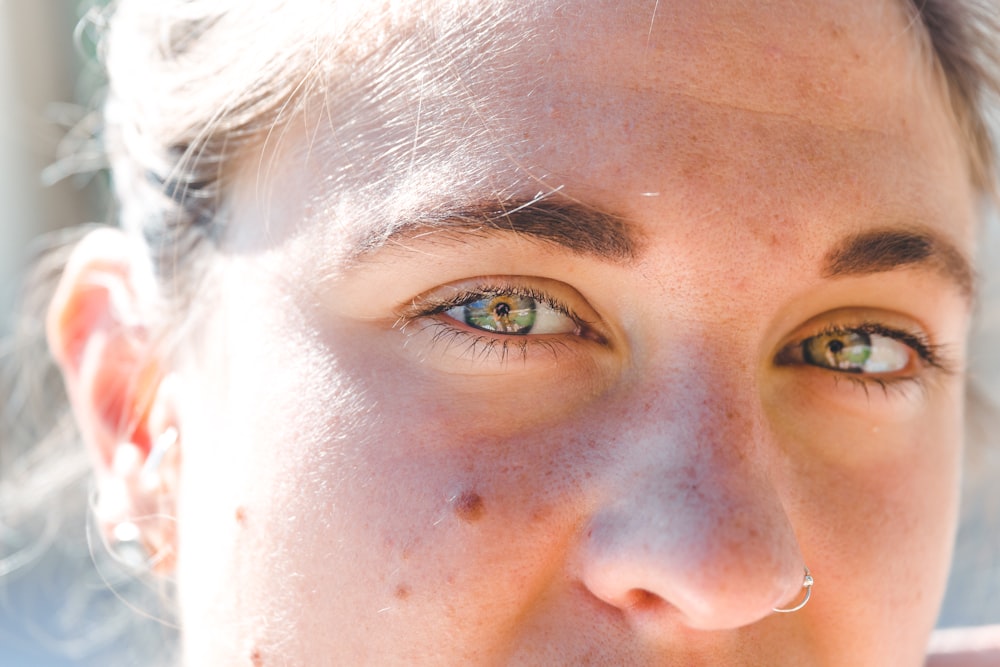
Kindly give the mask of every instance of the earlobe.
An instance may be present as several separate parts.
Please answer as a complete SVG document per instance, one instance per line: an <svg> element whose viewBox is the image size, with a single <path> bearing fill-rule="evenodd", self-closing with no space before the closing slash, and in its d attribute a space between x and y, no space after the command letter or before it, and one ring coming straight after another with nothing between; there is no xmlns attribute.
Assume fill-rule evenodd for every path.
<svg viewBox="0 0 1000 667"><path fill-rule="evenodd" d="M171 425L157 437L150 453L144 458L138 448L129 443L121 443L116 449L111 472L100 479L95 515L113 555L122 557L122 544L133 544L139 547L141 562L132 562L131 565L142 565L162 574L172 571L176 556L176 525L175 506L180 458L179 431Z"/></svg>

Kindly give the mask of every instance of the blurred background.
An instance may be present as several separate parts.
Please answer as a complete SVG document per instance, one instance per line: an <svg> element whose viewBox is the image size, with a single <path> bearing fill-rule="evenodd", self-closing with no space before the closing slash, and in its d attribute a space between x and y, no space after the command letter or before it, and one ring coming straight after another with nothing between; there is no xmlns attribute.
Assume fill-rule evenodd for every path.
<svg viewBox="0 0 1000 667"><path fill-rule="evenodd" d="M37 239L60 228L113 219L100 152L92 136L96 126L92 112L99 104L102 82L94 47L99 17L80 21L100 3L65 0L0 0L0 289L0 358L14 354L9 336L19 322L40 323L41 305L15 316L21 280L38 252L52 242ZM0 517L0 667L46 667L107 664L107 650L115 648L114 623L105 620L143 611L130 609L133 599L121 600L95 571L82 574L66 553L51 547L42 554L20 551L33 540L6 540ZM974 382L984 398L972 418L963 515L952 578L940 623L940 627L1000 623L1000 431L989 406L1000 393L1000 270L1000 230L992 220L983 249L985 287L973 349ZM0 466L14 466L18 455L13 444L0 439ZM83 540L83 526L69 527L74 540ZM86 587L86 596L65 594ZM12 400L0 393L0 407ZM907 585L887 578L886 586ZM12 384L3 384L0 390L10 392Z"/></svg>
<svg viewBox="0 0 1000 667"><path fill-rule="evenodd" d="M79 125L101 94L100 69L93 55L93 31L84 29L76 40L73 34L85 9L73 0L0 0L0 191L3 215L0 221L0 309L8 331L18 277L26 260L26 250L39 234L69 225L108 218L102 194L103 176L94 172L99 154L82 140L75 141L68 131L79 124L78 134L88 128L87 124ZM73 175L84 169L87 173Z"/></svg>
<svg viewBox="0 0 1000 667"><path fill-rule="evenodd" d="M64 227L111 219L100 155L92 136L95 116L89 115L100 99L102 81L94 50L94 31L81 18L100 3L69 0L0 0L0 342L0 364L13 355L12 331L19 327L37 328L42 308L29 305L23 315L15 315L22 278L36 255L50 243L43 236ZM0 667L55 667L105 664L103 650L111 647L90 622L108 613L89 591L76 599L97 602L92 611L79 608L79 602L63 605L68 588L80 586L96 589L99 577L79 578L80 567L55 546L53 530L60 528L56 521L26 533L3 524L6 514L0 511ZM0 429L0 478L10 483L8 476L20 457L8 429ZM0 383L0 408L12 404L12 383ZM71 531L74 541L83 538L83 529Z"/></svg>

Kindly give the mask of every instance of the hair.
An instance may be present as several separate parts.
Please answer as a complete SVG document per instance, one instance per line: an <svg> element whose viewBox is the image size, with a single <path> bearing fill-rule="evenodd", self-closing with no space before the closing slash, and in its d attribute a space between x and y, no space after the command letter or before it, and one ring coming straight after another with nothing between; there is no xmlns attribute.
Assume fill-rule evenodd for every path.
<svg viewBox="0 0 1000 667"><path fill-rule="evenodd" d="M331 133L355 137L367 110L395 108L406 101L390 99L392 78L412 74L412 61L422 52L420 19L395 2L387 3L384 16L356 8L362 4L296 0L161 0L154 2L120 0L111 10L89 15L106 34L100 52L109 77L104 113L103 139L112 169L121 227L144 243L166 300L165 321L176 320L208 289L210 255L227 229L226 192L234 168L295 118L310 111L310 100L320 95ZM88 462L74 436L66 405L53 399L62 393L59 377L44 350L41 314L61 269L63 251L39 262L24 306L27 314L4 351L0 388L4 456L0 495L0 575L21 566L65 529L79 553L88 488ZM989 0L903 0L925 55L940 81L967 153L972 183L986 198L996 192L997 159L988 111L1000 98L1000 8ZM165 610L150 607L158 596L138 597L144 582L121 594L128 603L159 617ZM436 34L463 29L469 22L452 17ZM142 616L123 608L132 625L117 628L134 634ZM486 8L476 10L475 21L499 20ZM169 630L155 632L167 644L175 638ZM78 234L57 244L65 249Z"/></svg>

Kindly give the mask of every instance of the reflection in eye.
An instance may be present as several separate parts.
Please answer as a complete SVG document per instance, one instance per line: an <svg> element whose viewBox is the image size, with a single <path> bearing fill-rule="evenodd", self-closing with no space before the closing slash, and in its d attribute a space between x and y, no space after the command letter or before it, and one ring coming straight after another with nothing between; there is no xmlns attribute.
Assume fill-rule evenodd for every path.
<svg viewBox="0 0 1000 667"><path fill-rule="evenodd" d="M460 307L465 323L476 328L502 333L517 334L526 334L530 332L536 320L536 304L533 298L515 295L505 294L471 302ZM451 310L447 313L453 316Z"/></svg>
<svg viewBox="0 0 1000 667"><path fill-rule="evenodd" d="M510 292L503 293L484 294L461 305L451 307L443 312L446 316L464 323L473 328L489 332L512 335L573 333L578 331L578 324L571 316L533 297Z"/></svg>
<svg viewBox="0 0 1000 667"><path fill-rule="evenodd" d="M802 356L806 363L843 372L876 374L897 372L906 369L910 362L912 348L900 341L890 337L858 330L826 333L810 337L802 342Z"/></svg>

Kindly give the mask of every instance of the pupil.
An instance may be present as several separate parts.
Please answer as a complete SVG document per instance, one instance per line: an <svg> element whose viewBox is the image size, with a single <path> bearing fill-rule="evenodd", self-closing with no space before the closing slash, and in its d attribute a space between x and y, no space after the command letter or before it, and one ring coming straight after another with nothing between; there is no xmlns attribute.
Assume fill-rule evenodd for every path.
<svg viewBox="0 0 1000 667"><path fill-rule="evenodd" d="M833 340L828 343L828 350L833 353L836 354L842 351L845 346L843 341L837 340Z"/></svg>
<svg viewBox="0 0 1000 667"><path fill-rule="evenodd" d="M511 309L509 303L502 302L496 305L495 310L495 314L501 318L506 318L510 313Z"/></svg>

